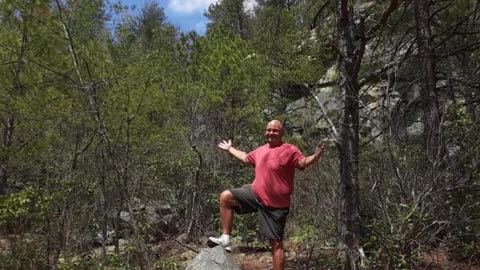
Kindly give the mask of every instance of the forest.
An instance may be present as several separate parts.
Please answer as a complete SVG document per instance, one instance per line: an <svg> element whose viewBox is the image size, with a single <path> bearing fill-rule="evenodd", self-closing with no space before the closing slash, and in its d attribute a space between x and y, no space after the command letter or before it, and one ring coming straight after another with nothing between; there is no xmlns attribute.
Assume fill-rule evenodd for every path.
<svg viewBox="0 0 480 270"><path fill-rule="evenodd" d="M221 191L252 182L254 171L216 147L220 140L231 139L235 147L248 152L265 143L265 124L272 119L280 119L286 129L285 140L299 147L306 154L312 154L318 142L325 144L325 153L320 163L296 174L293 200L287 225L288 269L480 269L480 23L480 1L470 0L258 0L254 9L245 9L243 0L223 0L209 6L204 15L210 20L205 34L182 32L169 22L161 5L150 1L133 15L123 3L103 0L0 0L0 269L163 269L184 269L185 261L179 254L199 251L206 236L219 233L218 195ZM234 242L254 250L269 249L259 232L255 216L235 217Z"/></svg>

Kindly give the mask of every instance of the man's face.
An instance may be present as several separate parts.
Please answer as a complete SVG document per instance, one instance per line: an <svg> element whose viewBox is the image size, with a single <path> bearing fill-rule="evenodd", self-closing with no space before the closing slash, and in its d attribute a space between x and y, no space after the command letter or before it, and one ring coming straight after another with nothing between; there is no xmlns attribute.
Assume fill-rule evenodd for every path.
<svg viewBox="0 0 480 270"><path fill-rule="evenodd" d="M282 143L283 132L283 128L281 124L277 121L272 121L267 124L265 135L266 135L266 137L267 143L271 146L276 146Z"/></svg>

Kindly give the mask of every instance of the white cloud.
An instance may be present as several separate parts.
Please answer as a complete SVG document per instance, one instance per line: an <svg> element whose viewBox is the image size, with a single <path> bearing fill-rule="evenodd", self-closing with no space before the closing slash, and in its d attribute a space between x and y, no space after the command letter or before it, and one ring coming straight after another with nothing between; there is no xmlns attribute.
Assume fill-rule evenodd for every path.
<svg viewBox="0 0 480 270"><path fill-rule="evenodd" d="M206 10L210 5L217 2L222 0L170 0L168 7L169 8L173 10L174 12L183 13L189 13L202 12Z"/></svg>
<svg viewBox="0 0 480 270"><path fill-rule="evenodd" d="M168 8L172 9L174 12L183 13L191 13L202 12L206 10L210 5L222 1L220 0L169 0ZM249 12L253 12L253 10L257 5L257 0L244 0L244 7L245 11Z"/></svg>

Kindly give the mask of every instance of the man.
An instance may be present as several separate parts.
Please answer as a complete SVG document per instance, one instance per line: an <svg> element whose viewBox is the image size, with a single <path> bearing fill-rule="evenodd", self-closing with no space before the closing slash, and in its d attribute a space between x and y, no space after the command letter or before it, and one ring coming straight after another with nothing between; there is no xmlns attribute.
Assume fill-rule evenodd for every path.
<svg viewBox="0 0 480 270"><path fill-rule="evenodd" d="M239 214L258 212L259 223L263 233L269 238L272 250L274 270L283 270L285 265L285 254L283 244L283 238L284 230L294 186L293 182L295 169L303 169L316 163L321 157L323 153L323 145L319 143L313 155L305 157L298 148L293 145L283 142L284 129L280 121L274 120L267 124L265 134L267 143L248 154L233 147L231 140L220 142L218 146L243 162L255 167L255 178L252 184L239 188L223 191L220 195L220 215L223 234L219 238L209 237L209 246L222 245L227 251L231 251L230 236L233 224L233 210Z"/></svg>

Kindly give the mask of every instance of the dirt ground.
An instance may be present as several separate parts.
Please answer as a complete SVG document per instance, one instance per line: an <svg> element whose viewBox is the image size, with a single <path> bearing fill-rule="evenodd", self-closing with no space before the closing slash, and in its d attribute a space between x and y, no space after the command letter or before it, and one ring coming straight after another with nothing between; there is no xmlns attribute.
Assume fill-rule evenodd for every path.
<svg viewBox="0 0 480 270"><path fill-rule="evenodd" d="M300 247L294 243L287 241L285 242L287 262L286 265L286 270L335 270L335 255L334 250L324 249L321 256L311 255L310 250ZM273 270L271 253L268 247L236 246L231 253L234 258L241 266L242 270ZM448 254L440 249L422 254L421 261L416 269L423 270L480 270L480 264L471 262L457 262L449 260ZM192 251L187 251L178 258L184 262L186 266L191 259L197 254ZM198 250L204 248L201 246L197 246Z"/></svg>
<svg viewBox="0 0 480 270"><path fill-rule="evenodd" d="M291 241L284 241L287 259L286 266L286 270L332 270L336 269L336 257L335 250L330 248L316 249L314 255L313 249L305 247ZM266 244L260 245L239 245L234 242L234 248L231 254L240 265L243 270L269 270L273 269L270 249ZM432 250L421 254L419 264L413 269L426 270L480 270L480 261L453 261L445 250ZM163 242L155 245L155 253L160 255L163 258L169 258L181 264L184 269L188 264L198 253L194 251L199 251L207 246L202 244L192 245L193 244L183 245L176 241L171 240L167 240ZM10 239L6 238L0 238L0 253L4 252L10 248Z"/></svg>

